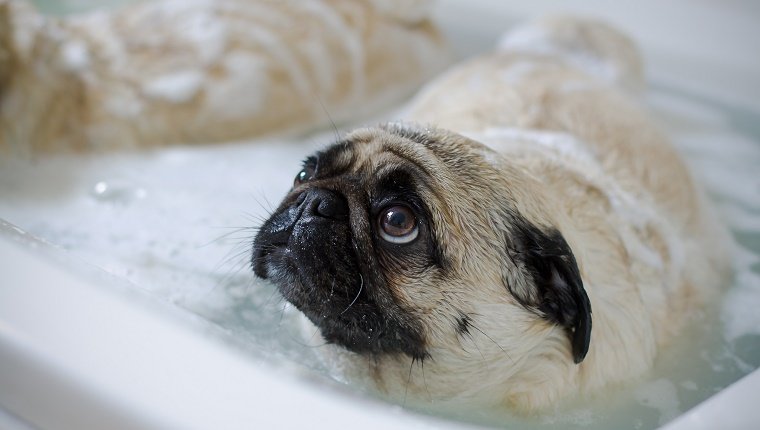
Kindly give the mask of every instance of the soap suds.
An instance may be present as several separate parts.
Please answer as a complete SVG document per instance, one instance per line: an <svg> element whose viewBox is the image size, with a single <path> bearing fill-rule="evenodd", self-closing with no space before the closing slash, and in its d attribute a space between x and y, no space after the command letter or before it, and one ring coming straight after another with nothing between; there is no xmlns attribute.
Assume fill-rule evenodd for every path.
<svg viewBox="0 0 760 430"><path fill-rule="evenodd" d="M539 69L535 63L528 61L521 61L510 65L509 67L505 69L501 75L501 79L507 84L516 85L527 75L536 70Z"/></svg>
<svg viewBox="0 0 760 430"><path fill-rule="evenodd" d="M644 195L635 197L625 190L605 172L601 163L585 143L566 133L537 130L506 128L493 128L477 133L463 133L469 137L484 143L499 152L522 151L539 151L549 158L571 170L603 193L619 217L628 221L619 231L627 252L639 262L659 270L663 268L660 254L641 238L646 236L644 229L656 230L665 241L667 252L671 260L670 271L662 274L668 278L667 285L675 285L684 261L682 243L674 226L662 221L655 211L654 205L647 202Z"/></svg>
<svg viewBox="0 0 760 430"><path fill-rule="evenodd" d="M615 82L620 79L621 72L613 62L588 51L577 49L572 50L557 44L549 33L542 26L529 24L517 28L504 35L499 43L499 49L506 52L514 52L531 53L550 56L555 56L580 69L607 82Z"/></svg>
<svg viewBox="0 0 760 430"><path fill-rule="evenodd" d="M149 97L179 104L190 101L200 90L204 80L204 76L200 72L192 70L182 71L158 77L146 83L142 91Z"/></svg>
<svg viewBox="0 0 760 430"><path fill-rule="evenodd" d="M642 405L656 410L660 413L659 420L659 424L663 425L679 415L681 413L680 404L676 387L671 381L664 379L660 379L653 381L644 383L635 390L635 399Z"/></svg>
<svg viewBox="0 0 760 430"><path fill-rule="evenodd" d="M90 59L88 47L83 42L77 41L71 41L64 44L61 49L61 59L67 71L72 72L83 72L90 66Z"/></svg>

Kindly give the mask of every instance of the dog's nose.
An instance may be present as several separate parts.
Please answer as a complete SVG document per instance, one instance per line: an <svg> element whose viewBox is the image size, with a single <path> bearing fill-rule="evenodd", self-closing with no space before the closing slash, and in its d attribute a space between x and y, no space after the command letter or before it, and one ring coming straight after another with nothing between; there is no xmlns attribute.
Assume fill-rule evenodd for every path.
<svg viewBox="0 0 760 430"><path fill-rule="evenodd" d="M333 191L317 188L309 189L302 204L305 205L303 214L308 215L339 220L344 220L348 218L349 211L347 202L343 196Z"/></svg>

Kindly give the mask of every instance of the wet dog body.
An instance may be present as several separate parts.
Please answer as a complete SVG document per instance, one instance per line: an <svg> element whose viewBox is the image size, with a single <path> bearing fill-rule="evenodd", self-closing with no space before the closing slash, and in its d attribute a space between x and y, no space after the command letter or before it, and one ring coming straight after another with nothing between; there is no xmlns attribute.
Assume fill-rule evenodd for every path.
<svg viewBox="0 0 760 430"><path fill-rule="evenodd" d="M397 399L409 394L436 400L462 400L507 405L522 410L536 410L572 393L584 392L640 374L651 366L658 347L684 324L689 310L705 302L726 263L702 249L707 240L721 244L722 230L715 225L681 162L646 116L618 90L572 65L549 56L510 52L477 60L441 78L418 97L409 114L415 122L356 130L331 147L307 159L289 194L261 229L254 243L253 265L256 275L272 280L284 295L318 327L325 340L348 349L347 361L357 363L354 374L366 374L384 392ZM489 74L513 71L521 67L519 83L489 79ZM471 83L479 75L486 84L473 91ZM597 28L597 24L573 21L574 26ZM530 70L518 65L530 59ZM447 129L417 125L432 123Z"/></svg>

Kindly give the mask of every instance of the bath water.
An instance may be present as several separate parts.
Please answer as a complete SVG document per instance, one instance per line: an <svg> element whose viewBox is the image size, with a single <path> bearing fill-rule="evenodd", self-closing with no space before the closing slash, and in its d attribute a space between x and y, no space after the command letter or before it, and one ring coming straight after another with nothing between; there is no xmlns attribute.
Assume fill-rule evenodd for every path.
<svg viewBox="0 0 760 430"><path fill-rule="evenodd" d="M159 300L166 301L199 316L228 333L235 346L248 352L252 358L292 367L294 371L335 384L334 370L320 361L320 348L326 348L303 334L298 313L289 308L271 285L254 279L249 265L251 242L258 226L287 192L304 156L335 139L331 130L300 138L272 138L210 146L168 148L145 152L79 156L61 155L24 159L0 158L0 217L128 281ZM760 366L760 242L760 114L655 83L646 101L715 203L723 219L731 228L737 243L736 278L723 297L658 357L654 369L637 381L604 391L598 398L581 404L567 405L536 418L517 418L498 411L440 410L435 403L406 406L470 422L524 428L657 428ZM93 5L82 0L59 3L59 9L41 1L37 2L55 14ZM391 112L385 119L396 119Z"/></svg>

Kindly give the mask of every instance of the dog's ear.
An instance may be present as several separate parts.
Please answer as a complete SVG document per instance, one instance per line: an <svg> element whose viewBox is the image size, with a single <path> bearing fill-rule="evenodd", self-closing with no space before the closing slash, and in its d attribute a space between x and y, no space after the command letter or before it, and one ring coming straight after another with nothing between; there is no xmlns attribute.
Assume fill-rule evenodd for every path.
<svg viewBox="0 0 760 430"><path fill-rule="evenodd" d="M539 314L544 318L565 328L571 343L573 357L576 364L582 362L588 352L592 323L590 302L583 285L575 258L569 246L560 232L554 228L542 229L533 225L520 225L515 228L510 237L507 251L511 260L523 273L527 273L533 282L519 287L507 280L507 286L516 299L523 305Z"/></svg>

